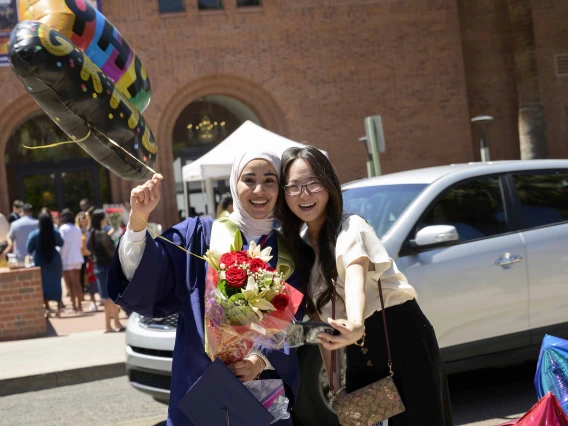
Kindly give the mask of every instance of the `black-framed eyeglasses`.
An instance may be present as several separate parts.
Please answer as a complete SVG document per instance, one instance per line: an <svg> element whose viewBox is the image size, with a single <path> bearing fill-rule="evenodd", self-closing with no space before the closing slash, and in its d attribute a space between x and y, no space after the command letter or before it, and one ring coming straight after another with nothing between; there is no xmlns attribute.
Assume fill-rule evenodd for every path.
<svg viewBox="0 0 568 426"><path fill-rule="evenodd" d="M322 191L324 188L323 184L319 181L313 181L306 184L295 184L287 185L283 186L285 193L290 196L295 196L300 195L303 189L305 188L308 194L316 193Z"/></svg>

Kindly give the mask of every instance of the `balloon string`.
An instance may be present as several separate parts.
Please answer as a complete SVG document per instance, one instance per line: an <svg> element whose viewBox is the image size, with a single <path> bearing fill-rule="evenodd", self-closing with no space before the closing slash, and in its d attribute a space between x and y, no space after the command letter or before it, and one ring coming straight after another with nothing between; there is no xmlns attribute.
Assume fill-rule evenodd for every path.
<svg viewBox="0 0 568 426"><path fill-rule="evenodd" d="M91 136L93 127L89 125L87 125L89 128L87 135L81 139L75 140L64 141L52 144L40 146L33 147L22 145L25 149L43 149L52 148L67 144L78 143L83 142ZM154 174L158 173L154 169L150 167L124 148L103 133L95 129L104 136L106 137L109 142L123 151L132 158Z"/></svg>
<svg viewBox="0 0 568 426"><path fill-rule="evenodd" d="M38 146L32 147L21 144L24 148L32 150L39 149L53 148L62 145L66 144L79 143L85 141L91 134L91 130L89 127L89 130L86 136L78 140L74 140L64 141L47 145Z"/></svg>
<svg viewBox="0 0 568 426"><path fill-rule="evenodd" d="M144 221L146 228L155 238L159 238L177 247L185 252L202 260L207 261L205 257L192 253L183 247L156 233L150 228L146 220L140 212L135 208L138 203L137 199L134 209L135 213ZM33 147L22 145L25 149L40 149L53 148L61 145L82 142L89 138L92 133L92 127L88 124L89 130L86 136L78 140L64 141L48 145ZM114 145L119 148L154 174L158 173L146 164L144 163L113 140L99 131L104 136Z"/></svg>

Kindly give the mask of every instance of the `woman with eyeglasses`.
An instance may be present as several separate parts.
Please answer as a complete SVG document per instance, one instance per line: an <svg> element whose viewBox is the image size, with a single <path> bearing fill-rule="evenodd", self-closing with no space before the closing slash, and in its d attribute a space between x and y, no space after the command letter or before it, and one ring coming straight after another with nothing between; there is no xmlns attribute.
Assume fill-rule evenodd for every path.
<svg viewBox="0 0 568 426"><path fill-rule="evenodd" d="M307 313L315 320L324 320L338 331L338 335L319 333L318 338L323 359L329 374L331 366L331 351L346 347L347 356L346 389L341 388L338 373L329 376L336 392L334 397L340 397L385 378L389 373L386 343L379 293L379 279L382 284L392 358L393 378L405 406L405 411L389 419L388 426L413 426L425 424L440 426L453 425L447 382L434 331L416 302L417 294L386 251L373 229L362 217L344 212L341 189L335 170L325 155L315 148L309 147L287 149L282 156L283 195L280 199L277 214L301 275L307 302Z"/></svg>

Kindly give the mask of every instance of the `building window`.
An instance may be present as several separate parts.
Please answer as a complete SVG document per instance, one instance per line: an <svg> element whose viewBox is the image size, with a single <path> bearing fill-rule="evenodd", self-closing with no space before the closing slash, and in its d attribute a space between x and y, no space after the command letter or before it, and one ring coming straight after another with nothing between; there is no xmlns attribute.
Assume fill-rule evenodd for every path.
<svg viewBox="0 0 568 426"><path fill-rule="evenodd" d="M184 10L184 0L158 0L159 8L159 13L166 13L183 12Z"/></svg>
<svg viewBox="0 0 568 426"><path fill-rule="evenodd" d="M237 7L255 7L261 6L261 0L237 0Z"/></svg>
<svg viewBox="0 0 568 426"><path fill-rule="evenodd" d="M222 0L198 0L198 4L199 10L222 10L223 8L223 4Z"/></svg>

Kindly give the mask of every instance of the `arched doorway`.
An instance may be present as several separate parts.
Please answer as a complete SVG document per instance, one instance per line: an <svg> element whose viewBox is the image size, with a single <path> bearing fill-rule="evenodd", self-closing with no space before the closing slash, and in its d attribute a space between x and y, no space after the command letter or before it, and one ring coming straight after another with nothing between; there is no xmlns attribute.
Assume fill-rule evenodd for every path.
<svg viewBox="0 0 568 426"><path fill-rule="evenodd" d="M174 126L172 139L178 211L182 212L181 216L187 216L183 183L182 178L182 167L201 157L231 134L243 123L248 120L261 125L259 118L250 108L237 99L223 95L208 95L194 100L185 107L178 117ZM187 184L188 203L190 216L207 214L214 217L216 212L207 212L206 203L207 205L201 182L192 182ZM221 196L230 191L228 180L214 181L213 187L216 203L220 200Z"/></svg>
<svg viewBox="0 0 568 426"><path fill-rule="evenodd" d="M47 149L26 149L23 145L33 147L46 145L69 140L68 136L44 113L40 112L30 116L14 129L7 142L5 155L9 200L20 199L33 205L36 212L45 207L55 211L69 208L74 212L78 211L80 198L88 198L96 205L110 202L109 176L107 171L78 146L73 143Z"/></svg>

